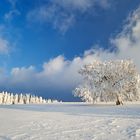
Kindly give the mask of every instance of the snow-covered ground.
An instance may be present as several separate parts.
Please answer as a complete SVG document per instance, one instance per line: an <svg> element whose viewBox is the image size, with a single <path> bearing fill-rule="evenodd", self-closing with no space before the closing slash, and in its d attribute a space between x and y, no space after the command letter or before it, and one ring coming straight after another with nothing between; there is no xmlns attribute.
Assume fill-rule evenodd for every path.
<svg viewBox="0 0 140 140"><path fill-rule="evenodd" d="M0 105L0 140L113 140L140 140L140 104L129 104L122 106L117 106L109 104L105 105L103 104L99 105L90 105L83 103L66 103L60 104L33 105Z"/></svg>

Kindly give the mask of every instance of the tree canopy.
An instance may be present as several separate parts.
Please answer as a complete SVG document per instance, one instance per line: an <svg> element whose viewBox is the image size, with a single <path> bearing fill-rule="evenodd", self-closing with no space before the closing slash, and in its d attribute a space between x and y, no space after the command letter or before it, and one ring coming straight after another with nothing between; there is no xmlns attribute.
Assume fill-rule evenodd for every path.
<svg viewBox="0 0 140 140"><path fill-rule="evenodd" d="M109 101L122 100L129 101L138 100L139 98L139 90L140 80L138 72L135 65L134 65L133 61L129 60L115 60L113 61L107 61L103 62L99 61L95 61L91 64L86 65L81 68L79 72L83 77L83 81L74 91L74 95L79 97L83 100L87 102L104 101Z"/></svg>

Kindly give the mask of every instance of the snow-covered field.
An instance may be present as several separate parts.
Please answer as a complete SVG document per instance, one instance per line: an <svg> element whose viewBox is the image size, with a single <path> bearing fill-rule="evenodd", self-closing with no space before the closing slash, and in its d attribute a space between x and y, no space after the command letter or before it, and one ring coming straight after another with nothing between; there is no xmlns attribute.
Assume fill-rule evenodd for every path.
<svg viewBox="0 0 140 140"><path fill-rule="evenodd" d="M104 104L98 105L90 105L83 103L64 103L62 104L58 104L36 105L0 105L0 140L113 140L140 140L140 104L132 104L121 106L117 106L109 104L105 105Z"/></svg>

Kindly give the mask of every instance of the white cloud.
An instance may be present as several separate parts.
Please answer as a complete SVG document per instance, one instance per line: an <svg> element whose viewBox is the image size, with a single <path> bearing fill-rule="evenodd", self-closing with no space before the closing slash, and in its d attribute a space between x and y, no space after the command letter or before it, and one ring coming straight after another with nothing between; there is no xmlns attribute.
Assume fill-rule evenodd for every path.
<svg viewBox="0 0 140 140"><path fill-rule="evenodd" d="M0 54L8 54L10 50L9 43L8 41L2 38L0 38Z"/></svg>
<svg viewBox="0 0 140 140"><path fill-rule="evenodd" d="M55 58L50 60L48 63L46 61L43 65L43 70L42 74L47 76L48 75L54 75L59 72L61 72L67 63L67 61L65 61L63 56L59 55L61 56L59 56Z"/></svg>
<svg viewBox="0 0 140 140"><path fill-rule="evenodd" d="M136 10L130 15L129 16L127 20L127 23L129 23L125 25L123 30L119 35L118 34L116 38L111 40L112 44L116 46L118 50L117 54L116 55L117 58L125 58L134 60L134 61L140 71L140 63L139 59L140 59L139 55L140 51L140 7Z"/></svg>
<svg viewBox="0 0 140 140"><path fill-rule="evenodd" d="M11 6L10 10L6 13L5 12L4 19L8 21L12 20L15 16L19 16L20 14L19 9L18 11L16 7L17 1L18 0L8 0Z"/></svg>
<svg viewBox="0 0 140 140"><path fill-rule="evenodd" d="M122 31L114 38L111 38L110 41L111 49L112 47L117 48L113 50L115 51L105 50L101 49L101 47L99 46L94 47L98 49L93 49L86 51L85 52L86 55L91 54L93 54L94 57L101 60L105 60L120 59L132 59L136 65L140 73L140 70L140 35L140 7L138 8L128 16L128 17Z"/></svg>
<svg viewBox="0 0 140 140"><path fill-rule="evenodd" d="M52 24L53 28L56 29L57 29L63 34L70 28L71 28L76 21L77 17L77 14L81 14L86 12L94 8L94 6L98 6L104 9L106 9L108 8L110 4L110 0L99 0L101 1L95 0L53 0L55 1L51 1L49 5L48 4L46 5L44 4L32 10L28 13L27 18L30 21L36 21L42 23L48 23Z"/></svg>
<svg viewBox="0 0 140 140"><path fill-rule="evenodd" d="M74 87L79 81L80 77L78 73L79 68L84 64L89 63L87 62L92 62L95 58L96 57L91 54L87 54L89 55L85 55L82 57L76 57L71 61L65 60L65 58L61 55L57 57L52 59L48 62L44 62L44 63L42 66L42 70L38 72L35 67L31 66L27 67L28 68L24 67L19 68L17 67L12 69L10 77L8 77L9 80L11 85L17 85L22 86L26 85L25 89L27 86L31 88L33 86L37 86L38 88L42 87L47 89L49 85L52 89L53 87L65 88Z"/></svg>
<svg viewBox="0 0 140 140"><path fill-rule="evenodd" d="M33 10L28 13L27 18L30 21L34 21L32 22L36 21L41 23L41 24L45 23L49 23L54 29L58 29L62 34L66 32L71 26L72 28L73 23L75 22L75 18L73 14L73 13L62 12L58 6L57 5L53 5L49 6L45 5L46 6L42 6Z"/></svg>
<svg viewBox="0 0 140 140"><path fill-rule="evenodd" d="M140 60L139 62L140 57L139 52L140 54L140 8L139 8L133 12L129 17L126 23L123 28L122 32L115 37L110 39L111 41L111 47L113 46L115 47L117 51L113 51L100 49L102 47L96 46L97 49L92 49L85 51L83 56L81 57L76 57L71 60L71 61L64 58L64 56L60 55L55 58L51 59L49 62L45 62L42 66L42 70L41 71L37 71L35 67L31 66L27 68L23 67L24 68L13 68L10 76L5 78L5 76L2 76L3 80L0 80L1 85L13 86L14 84L15 88L18 88L22 87L24 88L36 90L37 89L44 89L44 90L49 92L53 89L57 90L58 94L61 89L66 89L70 92L81 80L81 78L79 74L78 75L78 71L84 64L91 63L96 59L104 60L121 59L128 59L130 58L134 60L134 61L140 72Z"/></svg>
<svg viewBox="0 0 140 140"><path fill-rule="evenodd" d="M14 9L12 10L11 10L7 13L4 15L4 18L7 20L12 20L13 17L21 14L20 13L18 10Z"/></svg>
<svg viewBox="0 0 140 140"><path fill-rule="evenodd" d="M32 66L27 67L29 68L21 67L23 68L19 68L17 67L12 69L11 71L11 75L14 83L16 83L28 81L30 80L32 76L34 77L35 72L35 68Z"/></svg>
<svg viewBox="0 0 140 140"><path fill-rule="evenodd" d="M57 4L62 7L69 10L70 9L72 9L82 11L82 12L87 10L88 8L93 7L91 6L95 3L94 0L66 0L68 1L64 0L56 0L55 3L56 4Z"/></svg>
<svg viewBox="0 0 140 140"><path fill-rule="evenodd" d="M8 0L11 5L13 8L16 7L17 0Z"/></svg>
<svg viewBox="0 0 140 140"><path fill-rule="evenodd" d="M10 75L4 75L4 72L0 74L0 85L1 89L8 89L21 91L25 90L29 92L32 91L35 93L41 91L46 91L46 93L47 95L50 91L52 95L53 94L55 94L51 91L55 91L58 92L59 96L59 97L63 98L63 95L70 95L72 90L81 80L81 76L78 73L79 68L84 64L91 62L97 57L91 54L89 52L87 56L86 54L82 57L76 57L72 60L70 61L65 59L64 56L61 55L57 57L50 60L51 61L45 62L42 66L42 70L38 72L36 68L32 66L26 67L20 67L22 68L17 67L12 69ZM64 91L66 92L68 93L64 93Z"/></svg>
<svg viewBox="0 0 140 140"><path fill-rule="evenodd" d="M59 6L64 8L68 10L79 10L81 12L85 12L91 8L94 8L94 6L100 6L101 8L105 8L105 9L110 6L111 1L109 0L99 0L101 1L97 0L55 0L54 3L59 5Z"/></svg>

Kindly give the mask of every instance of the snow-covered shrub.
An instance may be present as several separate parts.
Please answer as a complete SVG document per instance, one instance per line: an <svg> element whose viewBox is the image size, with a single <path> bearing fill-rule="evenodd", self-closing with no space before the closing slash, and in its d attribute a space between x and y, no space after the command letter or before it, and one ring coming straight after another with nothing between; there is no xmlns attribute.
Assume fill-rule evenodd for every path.
<svg viewBox="0 0 140 140"><path fill-rule="evenodd" d="M83 100L87 102L94 102L98 100L103 101L111 101L120 100L131 101L140 99L139 89L140 87L140 78L135 66L132 61L128 60L116 60L114 61L107 61L103 62L99 61L94 61L92 64L86 65L81 69L80 69L79 73L83 76L83 83L77 87L74 91L74 95L79 97Z"/></svg>

